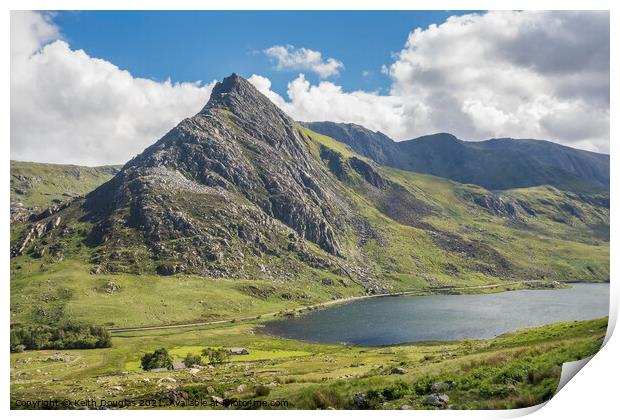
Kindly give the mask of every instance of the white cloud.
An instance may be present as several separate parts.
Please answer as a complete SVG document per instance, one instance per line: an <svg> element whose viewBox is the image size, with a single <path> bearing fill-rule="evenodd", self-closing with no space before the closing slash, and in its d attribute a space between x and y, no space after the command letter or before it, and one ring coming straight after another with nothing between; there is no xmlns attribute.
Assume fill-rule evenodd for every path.
<svg viewBox="0 0 620 420"><path fill-rule="evenodd" d="M314 86L301 73L296 79L289 83L287 93L289 102L276 93L270 90L271 81L261 76L253 75L248 79L260 91L287 113L297 120L304 121L314 121L355 122L372 129L387 132L392 128L401 123L403 116L400 111L402 107L398 98L389 96L381 96L373 92L356 91L352 92L344 92L341 87L331 82L324 81Z"/></svg>
<svg viewBox="0 0 620 420"><path fill-rule="evenodd" d="M321 52L305 48L296 48L291 45L281 46L283 45L276 45L264 50L264 53L274 61L276 62L276 69L281 70L293 70L310 71L317 74L322 78L338 75L340 71L344 66L343 63L333 58L329 58L323 60Z"/></svg>
<svg viewBox="0 0 620 420"><path fill-rule="evenodd" d="M184 118L198 112L209 97L213 84L160 82L136 77L107 61L91 57L82 50L72 50L66 42L59 39L59 32L48 15L32 12L11 12L11 159L90 165L123 163L159 138Z"/></svg>
<svg viewBox="0 0 620 420"><path fill-rule="evenodd" d="M452 17L443 24L411 32L404 47L382 71L392 79L388 95L364 91L347 92L339 85L325 80L313 85L301 74L289 83L286 98L272 91L270 79L254 74L249 81L295 119L309 121L326 120L357 123L400 140L440 131L452 132L461 138L474 140L492 137L514 137L547 139L571 146L604 152L609 152L609 14L605 12L491 12L486 14ZM207 100L213 84L160 82L136 77L108 62L72 49L61 37L49 14L30 12L11 12L11 159L84 164L122 163L151 144L182 119L199 111ZM342 63L323 59L320 53L286 46L273 57L283 57L282 68L303 67L304 71L321 71L325 78L342 68Z"/></svg>
<svg viewBox="0 0 620 420"><path fill-rule="evenodd" d="M604 152L609 152L609 14L605 12L493 12L452 17L442 24L411 32L403 49L397 54L393 63L381 69L392 81L388 96L370 92L345 92L340 86L324 81L312 86L302 75L289 83L287 100L280 98L275 102L296 119L312 121L327 120L358 123L374 130L380 130L396 139L407 139L434 132L447 131L465 139L474 140L495 137L507 137L547 139L575 147Z"/></svg>

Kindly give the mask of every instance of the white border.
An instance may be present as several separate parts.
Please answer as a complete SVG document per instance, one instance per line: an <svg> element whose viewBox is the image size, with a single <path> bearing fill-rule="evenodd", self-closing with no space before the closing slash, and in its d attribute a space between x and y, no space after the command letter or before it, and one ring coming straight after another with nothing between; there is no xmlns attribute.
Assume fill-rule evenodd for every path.
<svg viewBox="0 0 620 420"><path fill-rule="evenodd" d="M28 9L35 10L82 10L131 9L186 10L201 9L224 10L242 9L253 10L380 10L385 9L402 10L406 9L415 10L523 10L528 9L585 10L611 10L611 75L618 74L617 57L617 44L618 2L593 0L587 1L566 0L562 1L531 0L517 1L467 1L345 0L227 0L198 2L190 0L115 1L91 0L87 2L73 0L41 1L27 0L23 1L5 0L1 26L3 33L3 57L9 57L10 45L10 10ZM603 349L589 362L587 367L572 380L549 402L542 408L505 411L412 411L372 412L350 411L296 411L292 414L300 420L319 417L368 418L377 415L399 418L454 418L475 419L516 417L533 411L532 419L581 419L586 418L605 419L615 417L618 411L616 404L618 375L620 371L620 342L617 337L608 333L607 342ZM2 261L3 284L2 303L2 331L6 339L0 363L6 375L2 384L2 402L4 410L9 411L9 351L8 347L9 323L9 212L10 100L10 67L6 62L1 68L4 83L2 83L3 110L2 117L3 139L1 146L5 159L2 163L4 172L0 179L4 193L2 197L5 216L0 218L2 239L0 254L6 256ZM13 411L8 414L16 418L83 418L86 412L90 417L165 418L183 416L187 418L199 418L236 419L248 417L261 418L288 418L291 412L281 411L258 412L236 411L185 411L173 414L168 411L60 412L33 412ZM614 200L617 190L618 169L615 165L614 144L610 145L612 161L611 169L612 191L611 220L617 212ZM620 289L612 280L611 293L610 333L616 324ZM618 227L612 222L611 235L611 278L615 280L619 268L614 254ZM618 94L612 77L611 109L616 109ZM612 112L611 125L611 139L616 138L618 133L617 119Z"/></svg>

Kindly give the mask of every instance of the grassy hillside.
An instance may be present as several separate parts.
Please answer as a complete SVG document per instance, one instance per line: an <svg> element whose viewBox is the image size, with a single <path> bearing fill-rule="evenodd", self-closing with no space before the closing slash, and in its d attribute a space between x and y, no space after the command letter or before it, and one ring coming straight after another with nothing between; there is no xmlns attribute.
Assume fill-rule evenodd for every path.
<svg viewBox="0 0 620 420"><path fill-rule="evenodd" d="M384 167L378 170L390 180L403 186L417 199L426 204L431 209L430 214L421 218L420 223L399 223L377 210L377 203L369 200L353 181L348 183L350 195L357 200L359 212L367 218L374 229L374 236L368 239L364 249L366 258L378 263L376 267L384 267L378 276L395 281L394 287L416 287L423 283L455 285L472 284L509 277L524 279L584 280L605 281L609 279L609 220L608 193L596 193L589 196L578 195L547 186L509 190L498 194L473 185L462 184L433 176ZM345 158L357 155L347 146L332 139L303 129L315 144L335 151ZM514 214L499 205L479 203L481 197L505 203L514 203ZM492 269L493 262L504 259L510 266L504 273Z"/></svg>
<svg viewBox="0 0 620 420"><path fill-rule="evenodd" d="M558 384L562 363L587 357L599 349L606 331L607 319L590 321L569 322L522 330L489 340L470 340L373 347L315 344L277 338L261 334L259 321L198 328L114 334L112 348L90 350L34 351L11 355L11 406L17 409L16 400L55 400L104 399L109 401L136 400L154 400L158 406L174 407L174 402L190 399L204 400L208 405L200 408L223 408L209 405L212 396L220 398L263 401L286 401L288 405L273 408L305 409L350 408L395 409L434 409L426 400L438 386L450 400L439 408L466 409L495 409L528 407L552 398ZM226 364L172 372L144 372L137 367L140 356L159 347L166 347L177 361L189 352L198 353L205 346L246 347L250 355L235 356Z"/></svg>
<svg viewBox="0 0 620 420"><path fill-rule="evenodd" d="M53 164L11 161L10 166L11 177L10 186L11 207L17 211L21 209L25 211L41 211L59 201L66 201L76 196L84 195L110 179L120 169L120 165L89 167L73 165L61 165Z"/></svg>
<svg viewBox="0 0 620 420"><path fill-rule="evenodd" d="M303 264L286 254L261 256L257 263L297 274L284 278L212 278L193 274L157 275L145 247L117 248L123 264L119 271L100 271L98 261L101 248L88 243L93 226L78 201L58 214L72 222L30 244L22 255L11 258L11 324L58 324L69 320L114 327L166 325L201 321L230 320L216 325L113 333L112 348L88 350L32 351L11 354L11 405L18 409L17 400L64 399L149 400L165 406L189 399L212 401L210 397L260 401L286 401L288 405L268 408L478 409L527 407L548 400L556 390L563 362L584 358L598 351L608 320L570 322L517 331L492 339L370 347L306 343L262 334L261 323L325 302L368 293L367 286L345 270L335 271ZM430 294L435 287L489 285L515 280L609 281L609 196L604 193L579 195L547 186L509 190L498 193L428 175L373 166L345 145L306 129L300 129L312 154L329 172L338 171L343 191L366 224L362 230L348 231L342 246L385 291L426 290ZM143 372L138 365L143 354L165 346L177 362L189 353L198 354L206 346L245 347L251 354L231 357L231 363L172 372ZM66 184L39 173L41 180L30 195L43 201ZM370 190L365 179L376 174L398 187ZM438 386L450 400L436 407L427 401ZM14 242L34 224L17 222L11 226ZM404 199L421 211L413 215L399 212L399 199ZM495 292L522 286L507 284L475 292ZM308 241L307 246L317 255L328 255ZM58 216L41 219L45 224Z"/></svg>
<svg viewBox="0 0 620 420"><path fill-rule="evenodd" d="M350 231L345 247L360 250L352 257L369 270L361 274L374 278L384 291L401 291L446 286L475 286L517 280L609 281L609 210L605 195L582 197L547 186L504 191L497 202L498 195L476 186L466 185L428 175L387 168L377 168L381 175L403 187L429 209L428 214L413 221L397 214L389 217L381 211L382 198L369 195L358 173L345 164L341 167L348 175L342 186L368 224L364 238ZM22 255L11 259L11 322L16 323L54 323L68 319L119 327L157 325L248 316L365 294L365 287L345 271L333 272L319 267L311 268L287 256L263 256L259 262L297 275L273 280L248 277L239 279L213 278L183 274L161 276L154 273L154 263L143 248L117 249L123 256L125 272L99 272L97 262L99 250L88 245L88 233L93 227L83 216L80 206L71 206L62 214L74 222L47 240L33 245ZM346 160L358 157L348 146L306 129L301 129L315 158L321 160L321 150L329 149ZM26 225L16 224L13 228L13 238L22 236ZM515 203L514 213L496 203ZM319 255L322 251L308 243ZM51 181L47 185L62 185Z"/></svg>

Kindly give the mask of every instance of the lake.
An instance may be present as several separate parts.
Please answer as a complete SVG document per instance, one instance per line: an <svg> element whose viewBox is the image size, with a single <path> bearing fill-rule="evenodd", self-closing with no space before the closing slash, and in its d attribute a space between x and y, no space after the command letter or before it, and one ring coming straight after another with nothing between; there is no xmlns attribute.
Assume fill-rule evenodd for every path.
<svg viewBox="0 0 620 420"><path fill-rule="evenodd" d="M464 339L486 339L517 329L565 321L594 319L607 316L609 308L609 283L596 284L574 283L571 288L538 290L522 290L488 294L412 296L402 296L370 298L311 312L303 316L269 322L264 326L267 333L282 337L321 343L346 343L358 345L382 345L421 341L442 341Z"/></svg>

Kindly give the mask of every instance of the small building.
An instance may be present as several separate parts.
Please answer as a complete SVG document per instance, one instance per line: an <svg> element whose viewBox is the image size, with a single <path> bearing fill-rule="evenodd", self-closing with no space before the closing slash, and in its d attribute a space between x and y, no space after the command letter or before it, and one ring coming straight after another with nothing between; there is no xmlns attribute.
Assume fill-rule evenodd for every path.
<svg viewBox="0 0 620 420"><path fill-rule="evenodd" d="M248 355L249 353L249 351L245 348L231 348L229 351L230 354L235 355Z"/></svg>

